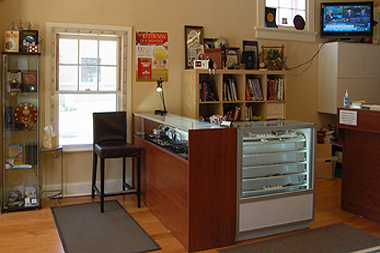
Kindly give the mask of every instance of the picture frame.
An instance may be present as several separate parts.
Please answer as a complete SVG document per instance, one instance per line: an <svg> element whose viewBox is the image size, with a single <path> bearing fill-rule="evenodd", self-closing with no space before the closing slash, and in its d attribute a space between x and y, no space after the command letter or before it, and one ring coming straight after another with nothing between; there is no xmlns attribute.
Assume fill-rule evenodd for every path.
<svg viewBox="0 0 380 253"><path fill-rule="evenodd" d="M204 38L204 42L206 50L207 49L211 49L215 48L215 41L218 39L216 38Z"/></svg>
<svg viewBox="0 0 380 253"><path fill-rule="evenodd" d="M241 61L241 55L240 48L238 47L231 47L227 50L226 55L226 65L228 69L238 69Z"/></svg>
<svg viewBox="0 0 380 253"><path fill-rule="evenodd" d="M197 59L198 59L198 55L203 54L204 54L204 30L203 26L195 26L185 25L184 32L185 30L185 68L188 69L193 68L193 61Z"/></svg>
<svg viewBox="0 0 380 253"><path fill-rule="evenodd" d="M21 41L22 45L21 46L22 52L28 52L28 47L31 46L37 46L38 44L38 30L23 30L22 32Z"/></svg>

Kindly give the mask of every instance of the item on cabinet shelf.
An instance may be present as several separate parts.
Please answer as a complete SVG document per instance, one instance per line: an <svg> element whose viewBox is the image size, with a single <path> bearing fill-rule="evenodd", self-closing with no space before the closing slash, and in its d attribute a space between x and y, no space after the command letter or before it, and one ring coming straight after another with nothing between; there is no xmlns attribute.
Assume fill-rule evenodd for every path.
<svg viewBox="0 0 380 253"><path fill-rule="evenodd" d="M223 116L217 115L213 115L209 117L211 118L210 119L211 127L220 127Z"/></svg>
<svg viewBox="0 0 380 253"><path fill-rule="evenodd" d="M205 49L214 49L215 47L215 40L216 42L217 38L204 38L204 41Z"/></svg>
<svg viewBox="0 0 380 253"><path fill-rule="evenodd" d="M22 33L22 52L28 52L28 47L30 46L34 46L38 45L38 31L36 30L23 30Z"/></svg>
<svg viewBox="0 0 380 253"><path fill-rule="evenodd" d="M226 65L228 69L237 69L239 65L240 61L239 62L240 49L238 48L233 48L231 47L226 53Z"/></svg>
<svg viewBox="0 0 380 253"><path fill-rule="evenodd" d="M24 205L27 206L33 206L37 204L38 204L36 192L35 187L31 186L27 186L29 187L25 187L25 192Z"/></svg>
<svg viewBox="0 0 380 253"><path fill-rule="evenodd" d="M15 159L13 161L13 165L18 165L23 163L23 151L22 144L9 144L9 158Z"/></svg>
<svg viewBox="0 0 380 253"><path fill-rule="evenodd" d="M40 51L40 46L38 45L34 45L36 46L28 46L27 48L27 52L30 53L39 53Z"/></svg>
<svg viewBox="0 0 380 253"><path fill-rule="evenodd" d="M205 49L204 52L205 58L209 60L212 60L213 64L212 69L221 69L222 67L222 58L221 49L213 48L211 49Z"/></svg>
<svg viewBox="0 0 380 253"><path fill-rule="evenodd" d="M163 82L163 81L160 77L160 80L157 81L156 91L160 93L160 95L162 102L163 106L163 110L155 110L155 114L157 115L158 114L164 115L168 113L167 112L164 98L163 85L162 86Z"/></svg>
<svg viewBox="0 0 380 253"><path fill-rule="evenodd" d="M11 128L13 121L13 107L11 106L7 106L5 110L6 125L6 129L11 129Z"/></svg>
<svg viewBox="0 0 380 253"><path fill-rule="evenodd" d="M21 91L22 77L22 72L19 70L11 70L7 71L7 92L17 92Z"/></svg>
<svg viewBox="0 0 380 253"><path fill-rule="evenodd" d="M259 67L259 51L258 42L256 41L243 41L243 49L242 58L242 62L244 62L246 61L246 59L243 61L244 56L245 57L247 58L247 52L253 52L254 52L253 56L254 62L252 69L258 69ZM248 56L252 56L252 54L250 53L248 53ZM245 54L246 56L243 55Z"/></svg>
<svg viewBox="0 0 380 253"><path fill-rule="evenodd" d="M282 70L284 66L284 45L280 46L282 47L272 46L262 46L261 58L261 62L264 64L264 68L268 68L268 70ZM262 65L259 66L262 67Z"/></svg>
<svg viewBox="0 0 380 253"><path fill-rule="evenodd" d="M26 70L22 72L22 83L25 84L30 84L37 85L37 70Z"/></svg>
<svg viewBox="0 0 380 253"><path fill-rule="evenodd" d="M25 165L30 165L28 166L32 167L32 165L37 165L37 146L35 142L31 143L26 143L25 146Z"/></svg>
<svg viewBox="0 0 380 253"><path fill-rule="evenodd" d="M222 64L222 68L227 67L226 62L226 56L228 49L229 51L230 45L230 44L227 38L223 36L220 36L215 42L215 48L221 49Z"/></svg>
<svg viewBox="0 0 380 253"><path fill-rule="evenodd" d="M209 67L209 60L195 60L194 63L194 69L208 69Z"/></svg>
<svg viewBox="0 0 380 253"><path fill-rule="evenodd" d="M254 69L257 64L256 65L257 60L256 56L257 56L255 52L253 51L243 51L242 54L242 63L246 64L245 65L245 69Z"/></svg>
<svg viewBox="0 0 380 253"><path fill-rule="evenodd" d="M37 121L37 110L35 106L31 103L21 103L15 108L14 115L15 122L24 124L24 130L26 131L34 126L34 125ZM34 124L30 124L31 122Z"/></svg>
<svg viewBox="0 0 380 253"><path fill-rule="evenodd" d="M204 32L203 26L190 26L186 25L185 28L185 60L186 58L185 67L187 69L191 68L194 66L193 61L197 59L198 59L198 54L200 50L200 49L204 50L203 43L203 30Z"/></svg>
<svg viewBox="0 0 380 253"><path fill-rule="evenodd" d="M4 47L4 51L7 52L18 52L19 50L19 33L18 31L10 30L5 32Z"/></svg>

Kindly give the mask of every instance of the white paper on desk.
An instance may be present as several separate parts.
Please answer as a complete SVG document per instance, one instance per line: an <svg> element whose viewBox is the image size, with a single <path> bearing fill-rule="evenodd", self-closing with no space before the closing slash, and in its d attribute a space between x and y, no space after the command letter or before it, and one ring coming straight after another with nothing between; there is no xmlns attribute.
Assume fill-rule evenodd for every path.
<svg viewBox="0 0 380 253"><path fill-rule="evenodd" d="M340 109L339 119L339 123L343 125L348 125L357 126L357 111L341 110Z"/></svg>

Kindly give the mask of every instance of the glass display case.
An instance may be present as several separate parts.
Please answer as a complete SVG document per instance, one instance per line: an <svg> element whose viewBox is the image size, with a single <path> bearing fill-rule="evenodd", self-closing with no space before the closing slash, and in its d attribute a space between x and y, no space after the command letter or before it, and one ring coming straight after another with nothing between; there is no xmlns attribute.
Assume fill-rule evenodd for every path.
<svg viewBox="0 0 380 253"><path fill-rule="evenodd" d="M188 130L205 129L211 129L211 124L206 122L194 120L189 118L173 115L167 115L163 116L159 115L143 114L137 114L142 118L149 119L150 125L146 127L142 121L135 121L135 130L134 134L186 160L188 160Z"/></svg>
<svg viewBox="0 0 380 253"><path fill-rule="evenodd" d="M238 223L237 221L238 239L245 239L302 228L308 227L313 218L314 210L314 177L316 128L315 124L293 121L282 120L280 121L268 121L248 123L238 123L237 165Z"/></svg>
<svg viewBox="0 0 380 253"><path fill-rule="evenodd" d="M37 209L41 208L40 195L39 142L39 77L40 53L9 53L2 52L2 131L3 149L2 160L3 164L2 169L2 199L2 212L33 209Z"/></svg>

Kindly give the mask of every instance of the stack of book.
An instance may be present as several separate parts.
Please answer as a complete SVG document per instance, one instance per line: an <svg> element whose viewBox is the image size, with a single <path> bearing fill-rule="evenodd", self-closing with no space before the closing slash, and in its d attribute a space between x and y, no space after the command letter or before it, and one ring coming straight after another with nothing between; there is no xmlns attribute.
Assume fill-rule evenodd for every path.
<svg viewBox="0 0 380 253"><path fill-rule="evenodd" d="M281 78L276 78L272 79L268 79L267 88L267 99L270 100L284 100L284 80Z"/></svg>
<svg viewBox="0 0 380 253"><path fill-rule="evenodd" d="M210 81L203 81L200 85L200 101L219 101L219 98L216 89L214 85L215 84Z"/></svg>
<svg viewBox="0 0 380 253"><path fill-rule="evenodd" d="M237 101L239 100L238 95L236 84L236 82L233 77L228 77L224 79L223 84L223 101Z"/></svg>
<svg viewBox="0 0 380 253"><path fill-rule="evenodd" d="M240 119L241 112L241 108L236 106L237 107L229 109L225 108L224 110L224 114L226 119L224 120L229 121L239 121Z"/></svg>
<svg viewBox="0 0 380 253"><path fill-rule="evenodd" d="M256 101L261 101L263 100L263 96L260 80L256 78L252 79L250 78L246 80L246 100L251 101L251 100Z"/></svg>

